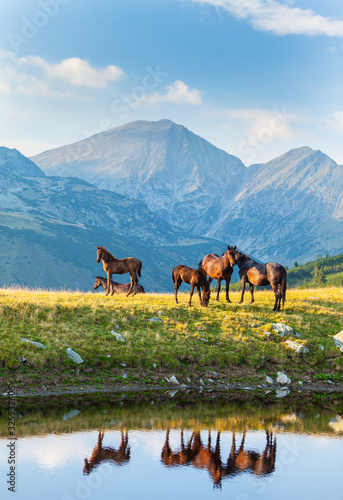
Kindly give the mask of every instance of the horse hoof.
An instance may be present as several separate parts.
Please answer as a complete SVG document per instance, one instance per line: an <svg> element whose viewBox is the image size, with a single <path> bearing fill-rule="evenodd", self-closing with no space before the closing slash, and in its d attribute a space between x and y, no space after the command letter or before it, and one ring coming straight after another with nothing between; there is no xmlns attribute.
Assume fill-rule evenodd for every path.
<svg viewBox="0 0 343 500"><path fill-rule="evenodd" d="M230 299L227 299L227 303L232 303Z"/></svg>

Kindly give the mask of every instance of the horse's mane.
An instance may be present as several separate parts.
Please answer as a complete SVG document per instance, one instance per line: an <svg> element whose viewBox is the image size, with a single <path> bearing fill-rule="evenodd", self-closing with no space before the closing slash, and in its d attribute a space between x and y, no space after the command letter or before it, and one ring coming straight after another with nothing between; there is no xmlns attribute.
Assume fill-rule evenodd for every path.
<svg viewBox="0 0 343 500"><path fill-rule="evenodd" d="M103 251L104 249L109 255L110 256L114 259L116 259L114 256L111 251L110 251L105 247L103 247Z"/></svg>

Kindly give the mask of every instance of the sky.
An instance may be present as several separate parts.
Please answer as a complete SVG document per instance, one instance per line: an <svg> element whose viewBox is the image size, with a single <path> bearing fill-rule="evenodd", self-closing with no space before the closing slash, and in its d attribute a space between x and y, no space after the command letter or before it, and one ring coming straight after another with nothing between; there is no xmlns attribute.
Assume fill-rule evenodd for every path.
<svg viewBox="0 0 343 500"><path fill-rule="evenodd" d="M237 156L247 165L269 161L291 149L306 146L323 151L338 163L343 164L343 8L340 0L186 0L96 0L17 0L0 3L0 146L15 148L27 156L84 139L96 133L137 120L158 120L166 118L183 125L221 149Z"/></svg>

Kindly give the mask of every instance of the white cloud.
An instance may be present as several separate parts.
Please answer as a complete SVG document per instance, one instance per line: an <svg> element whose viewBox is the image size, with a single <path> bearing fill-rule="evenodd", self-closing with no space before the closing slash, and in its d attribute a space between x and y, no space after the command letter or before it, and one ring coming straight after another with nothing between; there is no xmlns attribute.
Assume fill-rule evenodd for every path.
<svg viewBox="0 0 343 500"><path fill-rule="evenodd" d="M196 3L207 4L225 10L234 16L243 19L247 19L253 27L259 30L273 33L279 35L293 34L310 36L317 35L322 35L343 37L343 20L322 16L309 9L303 9L291 6L284 2L279 2L275 0L192 0Z"/></svg>
<svg viewBox="0 0 343 500"><path fill-rule="evenodd" d="M42 58L35 56L29 56L17 58L15 54L11 52L0 50L0 92L43 96L64 97L75 97L72 92L74 87L95 88L104 88L111 82L117 80L124 75L124 71L120 68L116 66L110 65L104 68L95 69L87 61L77 58L72 58L63 60L59 63L50 63Z"/></svg>
<svg viewBox="0 0 343 500"><path fill-rule="evenodd" d="M154 92L146 97L142 98L141 102L147 105L154 105L158 103L169 102L176 104L192 104L197 105L202 103L202 94L199 90L195 89L191 89L183 82L178 80L170 85L165 87L163 92Z"/></svg>
<svg viewBox="0 0 343 500"><path fill-rule="evenodd" d="M330 113L329 117L325 122L325 128L327 128L337 132L343 132L343 111L339 111L337 110Z"/></svg>

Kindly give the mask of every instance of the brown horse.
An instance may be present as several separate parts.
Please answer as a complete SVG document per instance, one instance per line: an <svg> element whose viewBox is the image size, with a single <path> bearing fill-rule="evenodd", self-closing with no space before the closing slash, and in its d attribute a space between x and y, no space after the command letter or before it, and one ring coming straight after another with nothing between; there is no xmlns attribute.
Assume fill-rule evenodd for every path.
<svg viewBox="0 0 343 500"><path fill-rule="evenodd" d="M97 246L97 258L96 260L99 264L102 260L104 270L107 274L107 291L106 296L109 294L112 283L112 274L124 274L129 272L131 277L131 284L126 296L130 295L132 292L133 286L138 284L138 280L137 275L141 277L142 262L138 258L131 257L120 259L115 258L113 254L104 247L102 245L101 247ZM114 290L112 285L112 291L111 295L113 296ZM135 295L135 292L132 294Z"/></svg>
<svg viewBox="0 0 343 500"><path fill-rule="evenodd" d="M200 303L203 306L207 308L210 297L210 291L209 284L204 273L199 270L193 269L183 265L179 265L172 269L172 279L174 284L175 298L176 303L178 303L177 294L179 288L182 282L186 283L191 284L191 287L189 303L188 305L191 306L191 301L194 291L194 287L198 291ZM201 295L201 287L202 289L202 298Z"/></svg>
<svg viewBox="0 0 343 500"><path fill-rule="evenodd" d="M226 301L230 303L229 294L229 287L233 269L229 261L228 255L228 251L225 251L220 258L217 254L209 254L204 257L198 266L199 269L204 271L209 277L209 285L213 279L217 279L217 292L216 301L219 301L219 296L221 281L224 280L226 281Z"/></svg>
<svg viewBox="0 0 343 500"><path fill-rule="evenodd" d="M92 454L89 460L86 457L84 460L84 474L90 474L90 472L101 464L102 462L109 461L117 465L122 465L126 463L130 460L130 447L128 444L128 433L121 431L121 442L120 446L118 450L111 447L103 446L102 442L104 437L104 431L100 430L98 436L98 440L96 445L93 450Z"/></svg>
<svg viewBox="0 0 343 500"><path fill-rule="evenodd" d="M122 284L115 282L111 280L111 283L114 290L114 293L127 293L130 287L130 283ZM94 284L93 289L96 290L101 286L107 291L107 279L103 277L97 276ZM133 286L133 292L136 293L145 293L144 287L139 284L137 284Z"/></svg>
<svg viewBox="0 0 343 500"><path fill-rule="evenodd" d="M280 310L281 300L284 307L286 292L286 281L287 273L284 267L277 263L273 263L260 264L253 260L248 255L244 254L234 247L228 246L228 253L230 262L233 267L236 263L239 268L239 273L241 280L242 289L240 303L243 303L245 288L245 284L249 282L251 295L251 303L254 303L254 285L259 286L266 286L271 285L275 296L275 303L272 311Z"/></svg>

